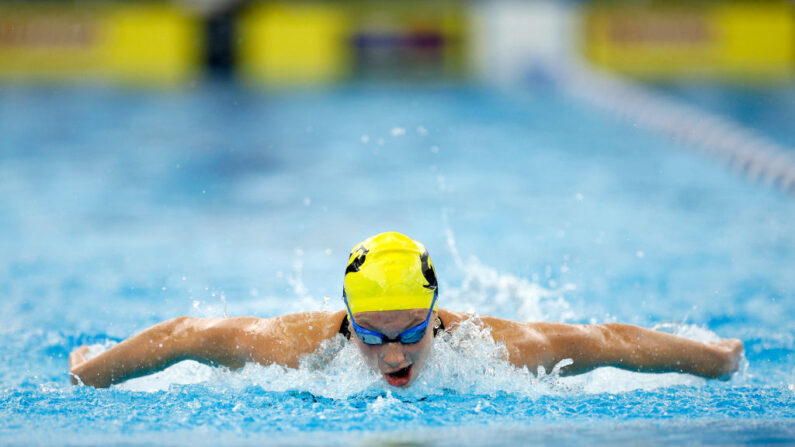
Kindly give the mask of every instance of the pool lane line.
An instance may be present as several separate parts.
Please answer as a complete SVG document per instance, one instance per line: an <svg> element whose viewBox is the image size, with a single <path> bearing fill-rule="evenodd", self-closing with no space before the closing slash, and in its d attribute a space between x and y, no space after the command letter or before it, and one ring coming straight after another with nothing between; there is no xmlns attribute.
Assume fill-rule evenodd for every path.
<svg viewBox="0 0 795 447"><path fill-rule="evenodd" d="M777 187L795 196L795 150L775 142L757 131L726 118L700 109L664 95L625 79L587 69L579 69L564 76L563 88L568 94L612 113L625 120L667 136L677 142L702 151L725 161L729 166L752 180Z"/></svg>

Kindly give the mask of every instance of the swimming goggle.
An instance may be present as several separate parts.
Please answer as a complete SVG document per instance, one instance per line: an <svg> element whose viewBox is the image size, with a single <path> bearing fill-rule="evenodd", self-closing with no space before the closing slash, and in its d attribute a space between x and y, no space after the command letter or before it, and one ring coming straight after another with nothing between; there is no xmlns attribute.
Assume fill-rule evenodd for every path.
<svg viewBox="0 0 795 447"><path fill-rule="evenodd" d="M430 307L429 312L424 322L414 327L408 329L399 334L397 338L390 338L380 332L369 330L358 325L354 320L347 300L347 296L343 292L343 298L350 317L350 321L358 337L367 345L380 345L387 342L399 342L403 344L413 344L418 342L424 337L425 331L429 323L438 294L438 289L434 292L434 297Z"/></svg>

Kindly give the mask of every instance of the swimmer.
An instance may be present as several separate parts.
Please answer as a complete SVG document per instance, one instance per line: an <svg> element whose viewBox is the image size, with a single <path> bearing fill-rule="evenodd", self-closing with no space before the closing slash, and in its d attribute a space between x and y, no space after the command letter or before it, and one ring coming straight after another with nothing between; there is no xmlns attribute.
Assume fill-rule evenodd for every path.
<svg viewBox="0 0 795 447"><path fill-rule="evenodd" d="M424 245L398 233L390 232L370 237L353 248L345 271L343 293L344 310L300 313L264 319L252 317L220 318L200 318L180 317L153 326L92 358L88 358L88 346L80 346L68 357L72 382L97 387L106 387L133 378L153 373L186 359L237 369L250 362L297 368L301 357L315 351L323 341L341 334L355 344L369 365L393 387L408 387L417 378L430 355L433 337L441 331L455 331L459 324L474 315L438 308L439 290L434 267ZM638 372L677 372L726 380L737 370L743 348L739 339L724 339L714 343L704 343L627 324L574 325L550 322L519 322L485 316L479 318L496 342L504 345L508 362L534 371L541 365L549 372L560 360L571 359L573 363L559 370L562 375L580 374L602 366L611 366Z"/></svg>

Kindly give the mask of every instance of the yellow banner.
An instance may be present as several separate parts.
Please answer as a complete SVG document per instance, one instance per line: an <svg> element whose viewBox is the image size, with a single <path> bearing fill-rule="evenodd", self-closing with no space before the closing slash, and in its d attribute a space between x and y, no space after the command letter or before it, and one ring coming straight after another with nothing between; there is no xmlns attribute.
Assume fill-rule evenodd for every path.
<svg viewBox="0 0 795 447"><path fill-rule="evenodd" d="M261 80L265 82L296 83L311 83L337 80L347 74L349 53L344 40L349 26L347 17L336 3L305 3L297 2L293 4L265 4L250 8L238 23L239 44L238 58L242 75L247 78Z"/></svg>
<svg viewBox="0 0 795 447"><path fill-rule="evenodd" d="M784 2L698 2L690 4L645 4L602 3L586 7L584 45L587 58L597 65L623 73L648 78L689 77L785 78L792 75L795 64L795 24L792 5Z"/></svg>
<svg viewBox="0 0 795 447"><path fill-rule="evenodd" d="M253 3L242 15L238 22L238 35L237 58L241 74L247 80L273 85L316 84L348 79L392 78L401 80L446 77L460 75L465 69L465 42L469 28L466 19L466 6L463 2L439 0L431 3L405 0L400 2L371 2L361 1L339 2L281 2Z"/></svg>
<svg viewBox="0 0 795 447"><path fill-rule="evenodd" d="M198 21L175 7L160 3L133 3L129 4L97 4L77 6L54 4L0 4L0 79L71 79L114 80L134 82L177 82L196 75L201 52L201 29Z"/></svg>

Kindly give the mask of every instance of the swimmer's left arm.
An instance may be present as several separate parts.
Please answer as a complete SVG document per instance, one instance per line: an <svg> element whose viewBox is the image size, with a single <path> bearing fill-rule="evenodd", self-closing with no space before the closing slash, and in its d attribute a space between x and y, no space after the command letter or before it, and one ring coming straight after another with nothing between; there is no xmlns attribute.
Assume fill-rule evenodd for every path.
<svg viewBox="0 0 795 447"><path fill-rule="evenodd" d="M583 373L602 366L611 366L639 372L675 372L688 373L709 378L728 379L738 368L743 346L739 339L725 339L715 343L704 343L665 333L626 324L611 323L599 325L574 325L558 323L520 323L485 317L483 322L492 327L494 340L504 343L508 351L510 361L518 366L528 366L531 370L541 365L549 372L560 360L573 359L573 364L562 368L560 373L567 375Z"/></svg>

